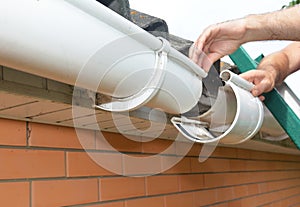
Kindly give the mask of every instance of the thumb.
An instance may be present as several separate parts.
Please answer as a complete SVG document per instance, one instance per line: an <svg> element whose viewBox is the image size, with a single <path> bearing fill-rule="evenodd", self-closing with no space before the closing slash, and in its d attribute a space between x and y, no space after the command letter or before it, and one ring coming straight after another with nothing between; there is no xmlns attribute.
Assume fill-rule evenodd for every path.
<svg viewBox="0 0 300 207"><path fill-rule="evenodd" d="M254 83L255 81L256 78L257 80L258 72L254 69L249 71L248 71L244 73L240 74L240 78L241 77L250 82Z"/></svg>
<svg viewBox="0 0 300 207"><path fill-rule="evenodd" d="M266 89L266 87L263 80L264 80L264 75L261 71L257 70L251 70L249 71L244 73L240 75L243 78L248 81L253 83L255 85L251 91L253 95L254 96L258 96L262 94Z"/></svg>
<svg viewBox="0 0 300 207"><path fill-rule="evenodd" d="M257 97L258 96L262 94L263 92L263 90L261 89L262 88L257 85L255 85L251 92L253 96Z"/></svg>

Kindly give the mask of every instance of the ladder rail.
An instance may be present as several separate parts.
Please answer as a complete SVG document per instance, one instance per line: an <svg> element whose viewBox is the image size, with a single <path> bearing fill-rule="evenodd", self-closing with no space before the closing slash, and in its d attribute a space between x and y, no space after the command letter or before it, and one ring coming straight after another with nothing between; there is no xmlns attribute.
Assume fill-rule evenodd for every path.
<svg viewBox="0 0 300 207"><path fill-rule="evenodd" d="M264 94L265 98L264 103L281 126L289 136L299 150L300 148L300 119L293 110L287 103L283 98L278 90L275 87L272 91ZM239 49L229 56L234 63L239 69L243 73L250 70L256 69L258 65L256 61L252 59L243 47L240 47ZM295 101L299 101L298 97Z"/></svg>

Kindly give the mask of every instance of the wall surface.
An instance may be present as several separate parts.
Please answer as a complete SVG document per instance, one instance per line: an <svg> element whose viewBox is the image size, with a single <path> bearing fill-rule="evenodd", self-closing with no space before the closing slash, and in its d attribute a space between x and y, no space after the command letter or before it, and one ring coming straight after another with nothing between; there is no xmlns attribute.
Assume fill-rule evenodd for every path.
<svg viewBox="0 0 300 207"><path fill-rule="evenodd" d="M0 119L0 166L0 206L13 207L54 207L58 206L97 207L187 207L210 206L226 207L245 206L271 206L275 207L300 206L300 157L296 156L229 148L218 147L209 159L202 163L199 162L198 157L202 146L196 144L180 162L170 169L154 176L122 176L113 173L96 164L87 154L85 150L105 158L109 161L120 162L124 174L128 174L124 159L111 159L117 155L107 147L99 138L98 132L81 130L81 137L86 137L85 149L81 146L74 129L65 127L24 122L5 119ZM171 141L157 139L150 142L135 142L125 138L118 134L105 133L105 137L115 149L131 156L148 156L159 153L168 147L172 146L167 155L175 158L180 154L179 149L183 142L173 146Z"/></svg>

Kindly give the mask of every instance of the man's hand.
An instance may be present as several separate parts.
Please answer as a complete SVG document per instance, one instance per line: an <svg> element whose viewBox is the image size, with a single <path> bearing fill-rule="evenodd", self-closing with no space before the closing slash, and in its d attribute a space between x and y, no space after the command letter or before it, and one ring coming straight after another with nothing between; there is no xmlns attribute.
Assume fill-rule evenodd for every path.
<svg viewBox="0 0 300 207"><path fill-rule="evenodd" d="M205 31L201 34L192 47L190 53L190 58L197 64L205 70L208 71L213 63L224 56L232 53L244 42L244 38L246 31L245 23L244 19L237 19L239 20L230 21L213 25L204 30Z"/></svg>
<svg viewBox="0 0 300 207"><path fill-rule="evenodd" d="M289 57L286 53L293 48L294 48L294 44L298 44L299 43L294 43L282 50L269 55L263 58L262 62L258 66L256 70L252 70L239 75L243 78L254 84L255 86L251 91L254 96L259 96L263 102L264 98L261 94L271 91L277 84L281 84L288 74L290 65L290 61Z"/></svg>
<svg viewBox="0 0 300 207"><path fill-rule="evenodd" d="M271 91L274 88L275 84L276 77L276 73L272 73L266 70L252 70L250 71L249 71L240 75L240 76L248 81L253 83L255 85L251 92L252 92L253 96L259 96L260 100L263 101L264 101L265 97L260 94Z"/></svg>

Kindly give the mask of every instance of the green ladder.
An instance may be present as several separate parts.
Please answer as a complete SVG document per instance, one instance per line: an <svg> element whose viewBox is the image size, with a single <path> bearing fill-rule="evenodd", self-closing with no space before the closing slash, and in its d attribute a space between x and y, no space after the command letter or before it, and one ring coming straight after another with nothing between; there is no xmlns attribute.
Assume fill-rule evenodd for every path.
<svg viewBox="0 0 300 207"><path fill-rule="evenodd" d="M271 92L264 94L265 98L264 103L269 110L281 126L289 136L293 142L294 142L298 149L300 149L300 120L295 113L285 101L277 90L273 89ZM261 60L263 56L255 60L252 59L242 46L239 49L229 56L234 63L239 69L241 73L257 68L258 64L257 62Z"/></svg>

